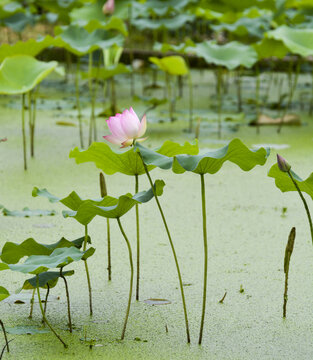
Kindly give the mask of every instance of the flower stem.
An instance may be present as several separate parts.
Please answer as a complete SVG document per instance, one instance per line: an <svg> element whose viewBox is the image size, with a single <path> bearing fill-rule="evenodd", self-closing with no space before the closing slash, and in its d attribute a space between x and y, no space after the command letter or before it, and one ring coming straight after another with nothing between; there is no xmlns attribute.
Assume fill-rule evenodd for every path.
<svg viewBox="0 0 313 360"><path fill-rule="evenodd" d="M177 271L182 300L184 313L186 330L187 338L187 343L190 343L190 335L189 328L187 311L184 292L182 279L179 265L175 249L169 230L164 214L153 184L150 174L146 165L140 152L138 152L139 155L141 159L147 176L153 192L156 202L162 218L163 222L169 241L173 255Z"/></svg>
<svg viewBox="0 0 313 360"><path fill-rule="evenodd" d="M90 278L89 271L88 267L87 260L84 260L86 276L87 278L88 288L89 294L89 298L90 316L94 315L93 314L92 297L92 291ZM83 247L83 251L86 251L88 236L88 227L89 226L85 225L85 237Z"/></svg>
<svg viewBox="0 0 313 360"><path fill-rule="evenodd" d="M37 287L37 292L39 304L42 314L43 318L45 322L51 330L64 346L66 349L68 346L56 332L50 324L47 319L45 315L41 300L39 286L39 277L37 273L36 277Z"/></svg>
<svg viewBox="0 0 313 360"><path fill-rule="evenodd" d="M111 281L112 279L111 259L111 248L110 231L110 221L108 217L107 219L107 246L108 264L108 268L107 266L108 274L108 281Z"/></svg>
<svg viewBox="0 0 313 360"><path fill-rule="evenodd" d="M29 319L33 319L32 318L34 303L34 298L36 290L36 288L34 288L32 295L31 302L30 300L31 305L30 310Z"/></svg>
<svg viewBox="0 0 313 360"><path fill-rule="evenodd" d="M312 220L308 206L306 201L297 183L293 177L291 172L290 170L287 172L295 187L298 192L299 195L304 205L307 215L309 223L311 235L312 243L313 245L313 227Z"/></svg>
<svg viewBox="0 0 313 360"><path fill-rule="evenodd" d="M1 319L0 322L0 324L3 332L6 345L7 350L8 354L10 352L9 347L9 342L8 340L6 331L3 323Z"/></svg>
<svg viewBox="0 0 313 360"><path fill-rule="evenodd" d="M48 283L47 284L47 290L45 298L44 309L44 314L46 314L47 306L48 299L50 291L50 287ZM42 323L44 324L44 319L42 319Z"/></svg>
<svg viewBox="0 0 313 360"><path fill-rule="evenodd" d="M136 215L136 229L137 249L137 261L136 286L136 300L139 301L139 292L140 272L140 233L139 214L139 205L137 204L135 205ZM139 185L138 174L136 174L135 177L135 193L138 193L139 189Z"/></svg>
<svg viewBox="0 0 313 360"><path fill-rule="evenodd" d="M70 331L71 334L73 330L72 329L71 313L70 306L70 300L68 286L67 281L62 271L63 269L62 267L60 270L60 276L64 281L66 294L67 300L68 318L68 323Z"/></svg>
<svg viewBox="0 0 313 360"><path fill-rule="evenodd" d="M129 259L131 272L130 283L129 296L125 319L121 337L121 340L123 340L125 335L126 328L130 310L132 294L133 282L134 269L133 265L132 254L131 246L129 241L126 235L122 226L119 218L117 218L117 221L121 232L126 242L128 249L129 255Z"/></svg>
<svg viewBox="0 0 313 360"><path fill-rule="evenodd" d="M22 94L22 128L23 146L23 152L24 166L24 170L27 170L27 166L26 151L26 141L25 124L25 94Z"/></svg>
<svg viewBox="0 0 313 360"><path fill-rule="evenodd" d="M201 188L202 206L203 228L204 253L204 272L203 291L203 295L202 312L200 329L199 338L198 344L201 345L202 341L204 323L206 306L207 283L208 255L207 237L206 216L206 208L205 193L205 189L204 174L201 174Z"/></svg>
<svg viewBox="0 0 313 360"><path fill-rule="evenodd" d="M77 59L77 63L75 81L76 99L77 115L79 123L79 127L80 145L82 149L84 147L83 140L83 132L82 123L81 106L80 102L79 85L79 79L80 67L81 59L78 55Z"/></svg>

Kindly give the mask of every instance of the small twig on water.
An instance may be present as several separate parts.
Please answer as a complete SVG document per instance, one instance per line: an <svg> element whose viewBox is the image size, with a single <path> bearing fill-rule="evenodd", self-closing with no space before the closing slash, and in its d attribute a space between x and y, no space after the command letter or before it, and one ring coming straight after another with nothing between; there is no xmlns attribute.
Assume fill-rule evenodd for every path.
<svg viewBox="0 0 313 360"><path fill-rule="evenodd" d="M220 302L218 303L223 304L225 298L226 298L227 293L226 291L222 298L222 299L218 301Z"/></svg>

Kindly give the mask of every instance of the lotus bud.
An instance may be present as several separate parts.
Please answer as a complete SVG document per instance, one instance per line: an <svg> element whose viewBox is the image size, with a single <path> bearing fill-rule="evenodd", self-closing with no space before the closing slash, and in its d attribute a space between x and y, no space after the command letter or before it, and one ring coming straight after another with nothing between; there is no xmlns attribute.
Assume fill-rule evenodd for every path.
<svg viewBox="0 0 313 360"><path fill-rule="evenodd" d="M277 155L277 162L279 169L283 172L289 172L289 171L291 168L290 164L281 156L278 153Z"/></svg>
<svg viewBox="0 0 313 360"><path fill-rule="evenodd" d="M104 173L100 173L100 190L101 196L102 198L106 196L107 196L107 190L105 178L103 174Z"/></svg>
<svg viewBox="0 0 313 360"><path fill-rule="evenodd" d="M113 14L115 7L115 5L114 0L107 0L103 6L102 10L103 14Z"/></svg>

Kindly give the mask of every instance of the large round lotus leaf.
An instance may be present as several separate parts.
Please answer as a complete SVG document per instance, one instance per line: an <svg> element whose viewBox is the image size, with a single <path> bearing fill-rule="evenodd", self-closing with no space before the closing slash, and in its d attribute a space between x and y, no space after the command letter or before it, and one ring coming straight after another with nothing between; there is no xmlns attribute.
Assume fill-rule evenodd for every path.
<svg viewBox="0 0 313 360"><path fill-rule="evenodd" d="M131 68L128 66L122 63L118 63L118 64L106 67L107 68L93 68L91 72L85 72L81 74L83 79L87 79L91 76L93 78L99 79L106 80L113 77L117 75L131 72Z"/></svg>
<svg viewBox="0 0 313 360"><path fill-rule="evenodd" d="M256 51L258 55L259 60L266 58L272 57L276 57L280 59L284 58L288 52L289 51L282 41L271 39L265 37L259 42L254 44L253 46Z"/></svg>
<svg viewBox="0 0 313 360"><path fill-rule="evenodd" d="M8 17L20 12L24 12L25 11L22 5L22 4L17 1L5 0L1 0L0 9L0 20Z"/></svg>
<svg viewBox="0 0 313 360"><path fill-rule="evenodd" d="M72 53L78 56L81 56L85 54L90 53L98 49L105 49L109 48L114 45L121 46L123 45L124 39L122 35L114 36L112 37L110 33L102 29L98 29L90 33L85 29L78 26L71 25L55 39L55 45L61 47L65 48Z"/></svg>
<svg viewBox="0 0 313 360"><path fill-rule="evenodd" d="M242 17L235 22L231 24L224 23L217 25L212 25L212 29L218 32L224 30L228 31L230 33L241 37L245 36L249 36L261 39L264 33L270 29L270 21L272 20L267 17L250 18L248 17Z"/></svg>
<svg viewBox="0 0 313 360"><path fill-rule="evenodd" d="M313 55L313 29L301 29L291 28L287 26L283 25L274 30L267 33L268 38L282 41L291 53L300 55L304 57L311 56Z"/></svg>
<svg viewBox="0 0 313 360"><path fill-rule="evenodd" d="M20 94L25 93L33 89L37 85L56 68L58 63L55 61L45 62L39 61L30 56L24 55L18 55L6 58L2 63L0 67L0 94Z"/></svg>
<svg viewBox="0 0 313 360"><path fill-rule="evenodd" d="M148 29L152 30L161 29L176 30L186 25L187 22L192 22L196 16L192 15L184 14L179 14L174 17L168 18L155 19L145 18L134 19L131 24L136 27L139 30L143 30Z"/></svg>
<svg viewBox="0 0 313 360"><path fill-rule="evenodd" d="M235 41L228 43L224 45L218 45L215 41L211 40L212 41L201 42L203 43L197 43L195 47L188 48L188 51L194 53L198 56L204 58L207 63L225 67L232 70L240 66L250 68L257 62L258 58L256 51L254 50L252 46L245 45Z"/></svg>
<svg viewBox="0 0 313 360"><path fill-rule="evenodd" d="M29 41L19 41L13 44L7 44L5 43L0 46L0 63L7 57L15 55L23 55L36 56L42 51L46 48L54 45L54 38L49 35L45 36L45 37L38 40L32 39L27 40Z"/></svg>
<svg viewBox="0 0 313 360"><path fill-rule="evenodd" d="M0 301L4 300L6 298L10 295L9 293L4 287L0 286Z"/></svg>
<svg viewBox="0 0 313 360"><path fill-rule="evenodd" d="M188 74L189 70L183 57L179 56L169 56L161 58L151 57L148 59L153 63L159 67L159 69L171 75L178 75L183 76L187 74Z"/></svg>

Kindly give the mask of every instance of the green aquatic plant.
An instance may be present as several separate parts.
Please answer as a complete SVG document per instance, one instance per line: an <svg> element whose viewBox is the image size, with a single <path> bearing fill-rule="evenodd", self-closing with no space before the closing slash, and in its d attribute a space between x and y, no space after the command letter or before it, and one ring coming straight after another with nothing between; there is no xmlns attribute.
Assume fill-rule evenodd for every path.
<svg viewBox="0 0 313 360"><path fill-rule="evenodd" d="M203 224L204 261L204 270L203 293L202 311L199 338L199 346L202 342L203 330L206 310L207 284L208 255L207 232L206 207L205 186L205 182L204 178L205 174L214 174L219 171L225 162L229 161L235 164L245 171L249 171L257 165L264 165L269 154L269 149L261 148L257 150L250 150L238 139L234 139L226 146L220 149L211 151L197 155L178 155L171 157L164 156L144 147L139 143L135 143L135 148L138 152L146 166L156 166L165 170L171 169L175 174L181 174L187 171L200 175L201 185L202 212Z"/></svg>
<svg viewBox="0 0 313 360"><path fill-rule="evenodd" d="M311 234L312 244L313 246L313 226L312 219L308 205L303 193L303 192L307 193L313 200L313 172L305 181L300 177L291 169L291 165L282 157L279 155L277 155L277 164L274 164L268 172L268 176L275 179L275 184L282 192L297 191L301 200L303 203L307 216Z"/></svg>
<svg viewBox="0 0 313 360"><path fill-rule="evenodd" d="M7 57L0 66L0 94L13 95L18 94L22 94L22 124L23 148L24 170L27 170L26 143L25 120L25 99L27 92L29 95L29 106L31 103L31 99L32 95L30 94L36 86L54 70L56 69L58 63L55 61L45 62L39 61L32 57L27 55L15 55L17 56ZM34 155L35 119L36 121L35 113L30 113L29 121L31 153L33 157ZM30 105L28 109L32 109Z"/></svg>
<svg viewBox="0 0 313 360"><path fill-rule="evenodd" d="M110 221L108 217L107 219L107 252L108 264L107 268L108 272L108 281L111 281L112 279L112 274L111 255L111 238L110 225ZM108 195L107 190L106 182L103 173L100 173L99 177L100 185L100 194L102 198L103 198Z"/></svg>
<svg viewBox="0 0 313 360"><path fill-rule="evenodd" d="M0 318L0 324L4 337L5 341L5 345L0 355L0 359L1 359L3 354L6 348L8 353L10 352L9 346L9 342L7 336L7 335L3 321ZM3 288L5 287L0 286L0 302L4 300L5 299L10 296L10 294L7 289Z"/></svg>

